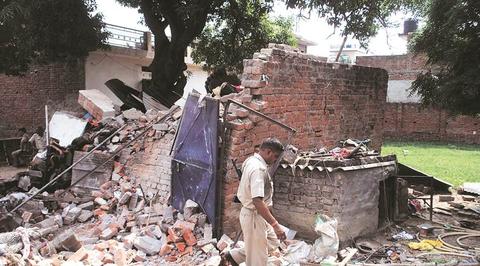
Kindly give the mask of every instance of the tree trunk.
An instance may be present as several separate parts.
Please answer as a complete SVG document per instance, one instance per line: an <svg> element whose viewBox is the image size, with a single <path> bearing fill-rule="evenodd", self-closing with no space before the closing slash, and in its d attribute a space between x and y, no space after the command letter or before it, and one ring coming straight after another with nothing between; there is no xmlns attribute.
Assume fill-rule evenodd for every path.
<svg viewBox="0 0 480 266"><path fill-rule="evenodd" d="M166 107L170 107L179 99L183 96L184 88L186 84L186 76L183 74L187 67L184 61L184 53L188 46L186 45L175 45L172 43L179 43L173 41L164 43L157 45L160 41L156 34L155 37L155 56L150 66L150 70L152 73L152 79L150 85L144 89L145 92L157 100Z"/></svg>
<svg viewBox="0 0 480 266"><path fill-rule="evenodd" d="M197 0L187 4L174 0L157 1L149 0L142 0L140 5L145 17L145 21L155 37L155 55L150 67L152 74L152 80L149 86L143 90L166 107L171 107L176 101L182 97L187 80L184 72L187 68L184 58L187 48L190 44L202 31L206 23L208 14L211 10L213 0ZM165 31L168 25L172 34L170 39L166 36Z"/></svg>

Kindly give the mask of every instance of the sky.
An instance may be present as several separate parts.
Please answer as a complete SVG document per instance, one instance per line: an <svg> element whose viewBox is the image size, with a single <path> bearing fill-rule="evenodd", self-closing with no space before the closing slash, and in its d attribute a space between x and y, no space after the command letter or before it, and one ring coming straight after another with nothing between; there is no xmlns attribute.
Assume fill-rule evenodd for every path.
<svg viewBox="0 0 480 266"><path fill-rule="evenodd" d="M324 20L313 14L308 19L304 18L297 19L298 10L287 9L285 5L281 3L276 3L274 9L273 16L289 16L293 18L296 23L295 29L295 33L308 40L315 42L318 45L307 48L309 53L320 56L329 56L330 45L340 45L343 38L337 34L333 34L334 28L328 25ZM392 17L391 21L398 25L397 27L380 30L377 36L371 39L366 53L372 55L387 55L402 54L406 53L406 41L398 36L403 30L403 21L408 16L404 14L397 14ZM104 16L104 21L108 23L140 30L144 31L148 31L148 27L140 23L142 15L138 13L136 9L124 7L117 3L116 0L97 0L98 9ZM347 44L355 41L348 38Z"/></svg>

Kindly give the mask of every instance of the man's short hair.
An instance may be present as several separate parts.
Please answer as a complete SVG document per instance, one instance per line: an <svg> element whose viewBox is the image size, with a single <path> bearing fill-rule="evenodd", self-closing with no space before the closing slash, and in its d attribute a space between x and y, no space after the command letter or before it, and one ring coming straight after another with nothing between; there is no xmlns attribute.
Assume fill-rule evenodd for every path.
<svg viewBox="0 0 480 266"><path fill-rule="evenodd" d="M26 133L26 128L23 127L17 130L20 132Z"/></svg>
<svg viewBox="0 0 480 266"><path fill-rule="evenodd" d="M274 138L268 138L264 140L260 146L260 149L269 149L275 152L282 152L284 151L284 147L283 145L278 139Z"/></svg>

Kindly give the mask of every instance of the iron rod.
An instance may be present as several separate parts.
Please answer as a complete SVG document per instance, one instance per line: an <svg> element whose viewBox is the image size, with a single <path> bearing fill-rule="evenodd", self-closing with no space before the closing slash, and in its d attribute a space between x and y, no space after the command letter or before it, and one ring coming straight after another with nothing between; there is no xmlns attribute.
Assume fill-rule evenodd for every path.
<svg viewBox="0 0 480 266"><path fill-rule="evenodd" d="M45 134L46 146L50 145L49 144L49 132L50 134L49 130L48 113L48 107L49 106L45 105Z"/></svg>
<svg viewBox="0 0 480 266"><path fill-rule="evenodd" d="M248 111L252 112L261 117L288 130L293 132L296 133L296 130L280 122L269 117L264 114L253 109L234 100L230 99L227 102L235 104L243 108L248 110ZM225 109L225 112L227 112L227 109Z"/></svg>

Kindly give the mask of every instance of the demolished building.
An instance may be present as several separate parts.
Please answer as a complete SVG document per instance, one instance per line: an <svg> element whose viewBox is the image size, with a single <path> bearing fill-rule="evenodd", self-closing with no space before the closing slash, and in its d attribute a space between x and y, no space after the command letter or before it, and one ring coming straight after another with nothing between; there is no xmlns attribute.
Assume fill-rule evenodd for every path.
<svg viewBox="0 0 480 266"><path fill-rule="evenodd" d="M370 147L379 151L383 142L383 126L386 97L387 73L382 69L326 63L324 58L302 54L287 46L273 44L244 61L243 92L216 99L191 94L182 110L173 108L165 112L148 111L144 114L129 110L105 123L115 125L100 152L78 162L92 150L76 152L71 181L72 189L40 195L32 204L51 202L57 207L38 205L36 214L23 207L23 213L32 212L18 222L26 228L40 227L40 235L50 241L41 241L38 253L33 252L33 260L43 258L101 263L187 263L217 265L219 251L237 243L240 230L238 215L241 206L234 201L239 179L235 166L239 165L252 154L263 139L272 136L296 147L301 151L315 151L306 156L301 153L294 154L294 160L281 162L275 174L274 210L280 222L297 231L300 238L313 240L316 236L313 227L318 213L337 219L339 240L344 242L376 231L389 214L380 210L390 198L384 197L386 181L397 174L397 165L395 156L380 156L378 152L365 150L357 154L347 149L347 155L332 153L327 148L338 146L338 140L352 138L372 140ZM80 101L84 106L95 104L91 101L85 101L83 93ZM73 231L66 229L78 222L83 223ZM30 234L19 230L15 233L17 238ZM104 117L101 110L95 115ZM23 196L15 204L26 200Z"/></svg>

